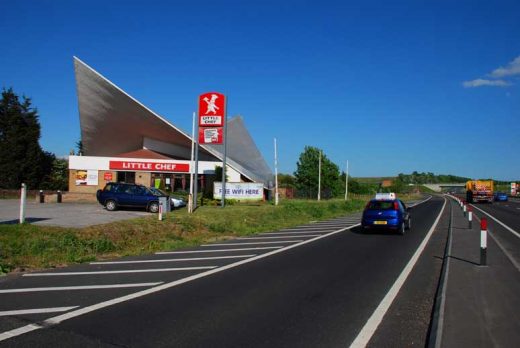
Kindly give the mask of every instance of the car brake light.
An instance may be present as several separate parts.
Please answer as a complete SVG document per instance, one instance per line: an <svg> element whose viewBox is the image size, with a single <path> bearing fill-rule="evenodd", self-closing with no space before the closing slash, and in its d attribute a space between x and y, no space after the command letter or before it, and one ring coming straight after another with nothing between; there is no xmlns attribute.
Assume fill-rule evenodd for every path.
<svg viewBox="0 0 520 348"><path fill-rule="evenodd" d="M398 202L395 201L393 204L394 206L394 210L399 210L399 206Z"/></svg>

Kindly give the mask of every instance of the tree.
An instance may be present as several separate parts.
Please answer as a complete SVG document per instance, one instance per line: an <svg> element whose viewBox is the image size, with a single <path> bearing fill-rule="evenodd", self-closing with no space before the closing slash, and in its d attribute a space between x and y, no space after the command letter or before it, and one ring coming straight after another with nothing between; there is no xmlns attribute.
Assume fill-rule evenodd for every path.
<svg viewBox="0 0 520 348"><path fill-rule="evenodd" d="M52 157L52 162L50 174L46 177L44 181L41 185L43 189L56 190L60 190L65 191L68 187L68 161L65 159L57 158L52 154L47 153L50 159Z"/></svg>
<svg viewBox="0 0 520 348"><path fill-rule="evenodd" d="M296 181L295 183L297 188L302 191L308 192L308 198L314 198L318 188L319 158L321 150L315 147L310 146L306 146L301 154L297 163L297 168L294 174ZM339 168L336 164L329 160L325 154L322 154L321 165L321 188L322 192L327 193L323 196L337 196L341 194L341 186Z"/></svg>
<svg viewBox="0 0 520 348"><path fill-rule="evenodd" d="M43 151L39 144L40 132L40 126L36 109L31 107L31 99L23 96L22 100L10 89L2 91L2 96L0 103L0 188L12 189L20 187L21 183L26 183L29 188L38 188L39 184L43 181L44 177L50 173L52 166L53 155Z"/></svg>

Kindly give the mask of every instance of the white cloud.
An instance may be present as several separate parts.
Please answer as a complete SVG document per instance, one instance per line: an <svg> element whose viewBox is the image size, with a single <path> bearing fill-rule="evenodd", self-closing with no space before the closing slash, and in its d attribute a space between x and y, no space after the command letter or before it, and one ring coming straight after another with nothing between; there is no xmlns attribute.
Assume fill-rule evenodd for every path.
<svg viewBox="0 0 520 348"><path fill-rule="evenodd" d="M480 79L481 78L469 81L464 81L462 85L466 88L471 88L485 86L491 86L506 87L511 85L511 83L507 81L502 80L498 80Z"/></svg>
<svg viewBox="0 0 520 348"><path fill-rule="evenodd" d="M499 78L508 76L519 75L520 73L520 56L518 56L511 62L505 67L500 67L491 72L490 76L494 78Z"/></svg>

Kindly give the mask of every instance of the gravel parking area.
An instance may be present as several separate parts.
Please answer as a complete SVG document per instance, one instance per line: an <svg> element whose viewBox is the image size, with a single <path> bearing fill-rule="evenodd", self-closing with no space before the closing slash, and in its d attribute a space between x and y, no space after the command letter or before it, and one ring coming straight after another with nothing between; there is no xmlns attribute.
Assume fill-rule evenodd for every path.
<svg viewBox="0 0 520 348"><path fill-rule="evenodd" d="M140 210L120 210L111 212L106 210L99 203L42 203L28 202L26 206L26 222L37 225L57 226L66 227L74 227L78 228L128 219L146 216L150 216L150 213ZM13 224L18 223L19 215L19 200L13 199L4 199L0 201L0 224Z"/></svg>

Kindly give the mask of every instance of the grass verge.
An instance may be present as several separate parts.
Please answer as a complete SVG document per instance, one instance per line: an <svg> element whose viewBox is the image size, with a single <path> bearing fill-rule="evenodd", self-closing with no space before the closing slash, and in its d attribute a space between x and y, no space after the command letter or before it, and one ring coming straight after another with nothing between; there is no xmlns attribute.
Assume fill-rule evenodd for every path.
<svg viewBox="0 0 520 348"><path fill-rule="evenodd" d="M237 236L275 230L319 220L329 219L362 209L368 197L357 197L346 202L342 200L310 201L290 200L284 201L277 207L270 204L248 205L235 205L224 208L213 206L202 206L193 214L188 214L186 208L167 214L163 221L158 221L156 215L135 219L88 227L80 229L38 226L29 224L15 225L0 225L0 275L15 271L23 271L64 266L70 264L124 256L148 254L163 250L169 250L198 245L202 243L231 238Z"/></svg>

